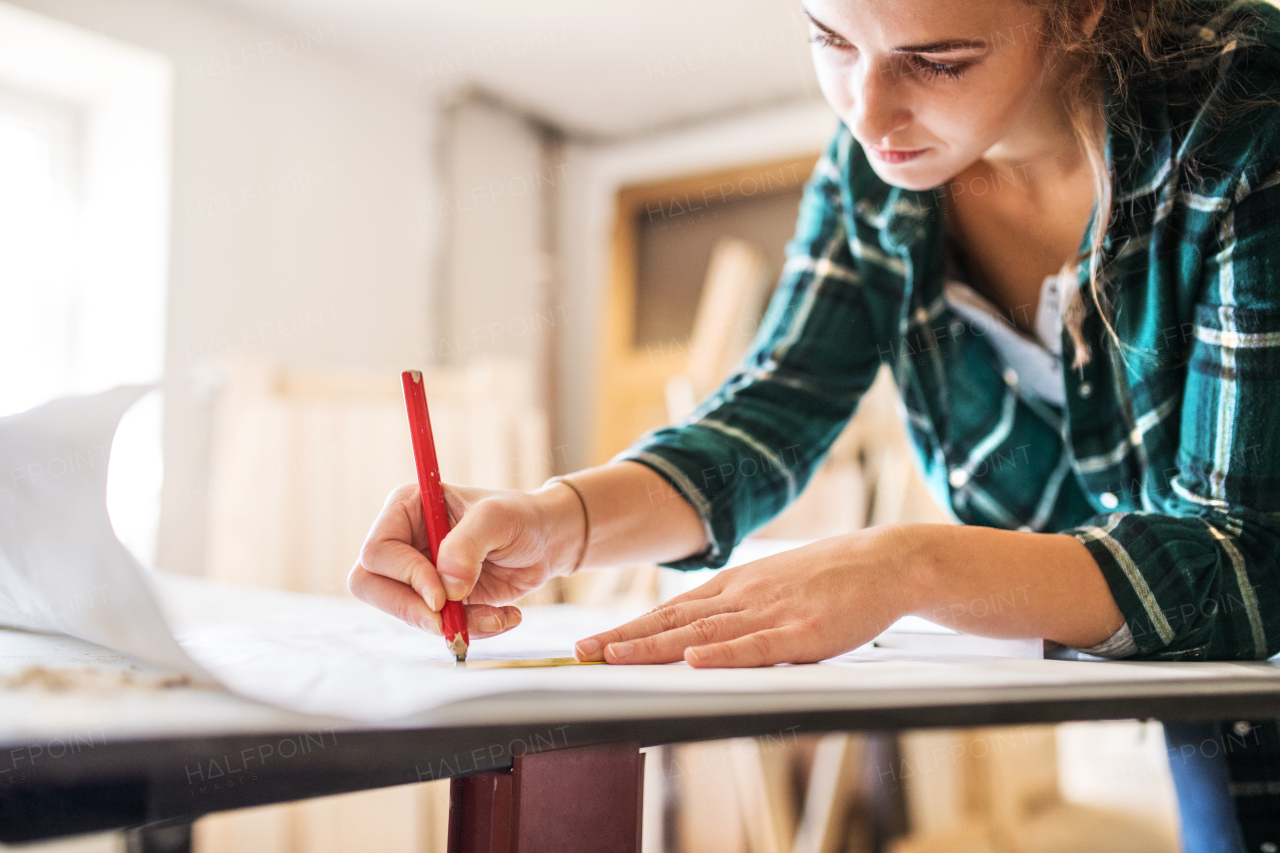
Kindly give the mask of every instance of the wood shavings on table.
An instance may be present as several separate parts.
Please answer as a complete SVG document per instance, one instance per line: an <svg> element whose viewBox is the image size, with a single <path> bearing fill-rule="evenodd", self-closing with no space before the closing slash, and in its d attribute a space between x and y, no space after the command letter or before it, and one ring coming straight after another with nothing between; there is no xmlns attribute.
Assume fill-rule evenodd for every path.
<svg viewBox="0 0 1280 853"><path fill-rule="evenodd" d="M52 667L33 665L9 675L0 675L0 688L10 690L29 689L57 692L80 690L103 691L126 687L160 690L191 686L192 678L184 673L142 673L132 668L127 670L112 670L89 667Z"/></svg>

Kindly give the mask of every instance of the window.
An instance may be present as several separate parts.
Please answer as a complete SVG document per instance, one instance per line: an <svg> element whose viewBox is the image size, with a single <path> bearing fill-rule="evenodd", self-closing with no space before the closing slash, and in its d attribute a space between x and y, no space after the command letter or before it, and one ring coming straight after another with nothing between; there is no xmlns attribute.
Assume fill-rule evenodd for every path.
<svg viewBox="0 0 1280 853"><path fill-rule="evenodd" d="M22 411L62 396L97 392L120 384L156 382L163 372L165 297L168 266L170 73L169 62L156 54L20 9L0 4L0 318L0 416ZM146 563L153 558L161 472L161 404L153 394L128 413L114 444L108 477L109 507L119 537Z"/></svg>
<svg viewBox="0 0 1280 853"><path fill-rule="evenodd" d="M78 207L71 178L71 117L67 112L50 110L0 91L0 314L10 319L0 340L0 364L5 365L5 381L0 386L0 416L25 410L72 390L75 355L75 265Z"/></svg>

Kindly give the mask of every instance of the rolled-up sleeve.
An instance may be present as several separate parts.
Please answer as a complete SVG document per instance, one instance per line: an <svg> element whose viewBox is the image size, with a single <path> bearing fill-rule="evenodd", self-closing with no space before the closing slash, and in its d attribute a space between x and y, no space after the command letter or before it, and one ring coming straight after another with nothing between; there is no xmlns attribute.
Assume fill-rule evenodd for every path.
<svg viewBox="0 0 1280 853"><path fill-rule="evenodd" d="M875 377L881 359L876 343L884 334L874 329L862 278L852 256L842 202L840 161L848 152L847 130L842 132L818 163L804 190L796 232L787 247L787 261L757 336L736 371L682 423L649 433L616 458L643 463L657 472L698 511L708 532L707 551L672 565L677 568L722 567L739 540L782 510L803 488Z"/></svg>
<svg viewBox="0 0 1280 853"><path fill-rule="evenodd" d="M1280 651L1280 292L1275 287L1280 268L1280 187L1275 177L1261 179L1254 191L1243 191L1221 220L1215 250L1206 256L1204 282L1196 314L1181 411L1180 442L1164 512L1112 513L1068 531L1084 543L1101 568L1126 619L1139 656L1156 659L1264 659Z"/></svg>

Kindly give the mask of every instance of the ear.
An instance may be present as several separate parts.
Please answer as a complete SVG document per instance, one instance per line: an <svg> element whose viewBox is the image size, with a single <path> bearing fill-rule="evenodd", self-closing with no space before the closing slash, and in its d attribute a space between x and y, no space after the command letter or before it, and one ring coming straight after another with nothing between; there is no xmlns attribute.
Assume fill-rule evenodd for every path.
<svg viewBox="0 0 1280 853"><path fill-rule="evenodd" d="M1081 31L1086 38L1091 37L1094 33L1106 8L1107 0L1097 0L1093 3L1092 8L1086 9L1081 20Z"/></svg>

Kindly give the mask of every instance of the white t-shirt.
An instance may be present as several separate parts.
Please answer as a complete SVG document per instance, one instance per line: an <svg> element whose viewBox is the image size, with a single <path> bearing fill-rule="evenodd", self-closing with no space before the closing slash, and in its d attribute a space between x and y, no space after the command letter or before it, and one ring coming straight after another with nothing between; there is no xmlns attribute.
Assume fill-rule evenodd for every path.
<svg viewBox="0 0 1280 853"><path fill-rule="evenodd" d="M972 325L974 334L984 335L996 350L1008 370L1012 370L1019 386L1058 407L1065 406L1065 383L1062 370L1062 349L1061 342L1062 314L1065 303L1064 283L1057 274L1044 278L1036 312L1033 337L1020 330L1004 312L970 286L956 279L948 279L944 286L944 297L952 308Z"/></svg>

